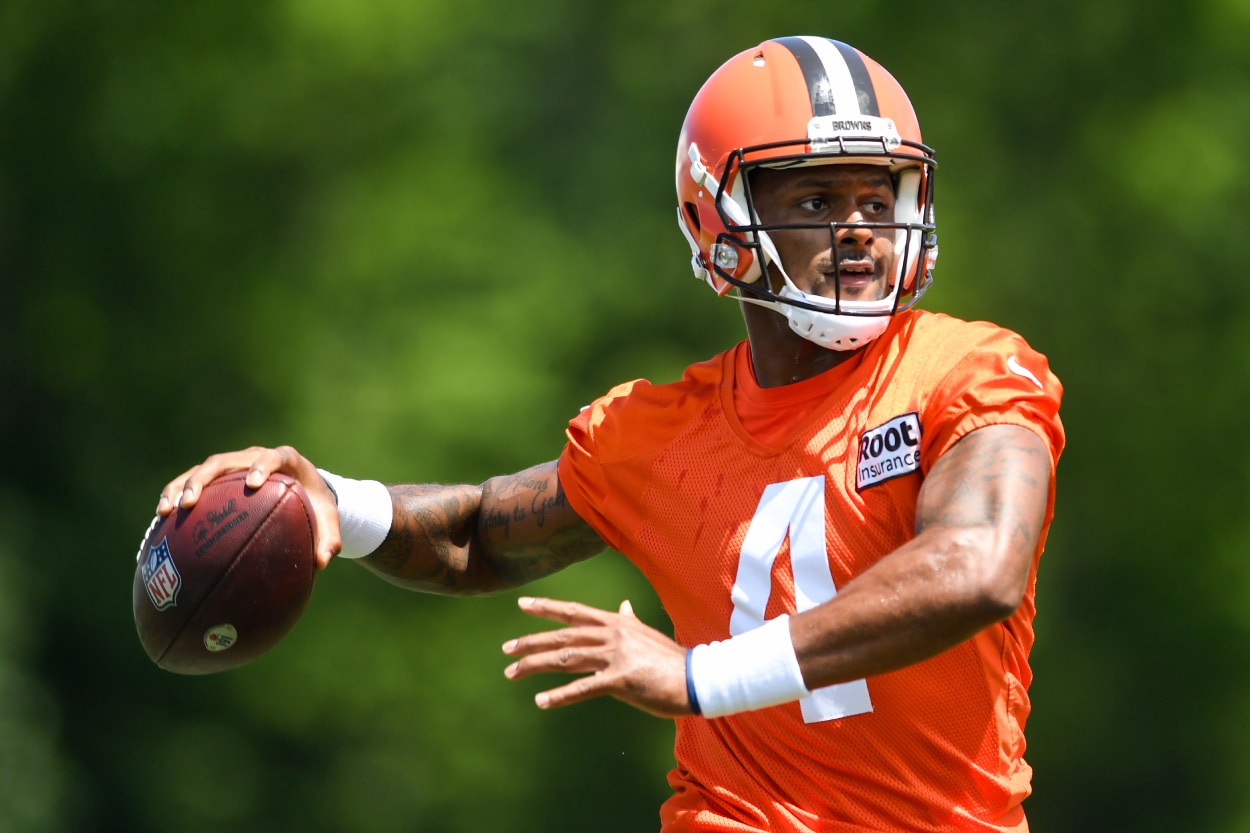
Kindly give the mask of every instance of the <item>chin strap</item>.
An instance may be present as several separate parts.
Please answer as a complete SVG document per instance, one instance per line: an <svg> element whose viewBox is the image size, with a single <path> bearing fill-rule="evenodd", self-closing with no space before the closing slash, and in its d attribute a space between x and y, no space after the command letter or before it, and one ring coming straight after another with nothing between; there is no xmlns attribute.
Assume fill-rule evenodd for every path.
<svg viewBox="0 0 1250 833"><path fill-rule="evenodd" d="M790 304L778 304L785 307L784 314L792 331L804 338L824 348L839 351L848 351L858 349L880 336L888 326L890 319L889 314L851 315L812 310ZM782 298L795 297L809 303L818 303L827 299L798 291L785 286L779 294Z"/></svg>
<svg viewBox="0 0 1250 833"><path fill-rule="evenodd" d="M893 290L885 298L878 301L843 301L840 308L852 310L855 314L840 313L830 309L815 310L789 303L758 298L739 293L741 300L771 309L786 318L790 329L800 336L824 348L839 351L847 351L859 349L878 337L888 327L899 284L896 279ZM757 237L766 256L765 260L775 265L785 284L777 295L780 299L793 300L819 307L828 307L831 303L828 298L804 292L797 287L788 275L773 242L766 232L758 232Z"/></svg>
<svg viewBox="0 0 1250 833"><path fill-rule="evenodd" d="M739 293L741 301L770 309L783 316L793 332L823 348L839 351L849 351L861 348L882 334L888 326L891 318L887 311L883 313L855 315L813 310L780 301L770 301ZM788 285L779 292L779 297L815 304L828 303L827 298L802 292ZM882 301L863 305L873 307L892 304L892 296ZM843 302L843 306L860 305L855 302Z"/></svg>

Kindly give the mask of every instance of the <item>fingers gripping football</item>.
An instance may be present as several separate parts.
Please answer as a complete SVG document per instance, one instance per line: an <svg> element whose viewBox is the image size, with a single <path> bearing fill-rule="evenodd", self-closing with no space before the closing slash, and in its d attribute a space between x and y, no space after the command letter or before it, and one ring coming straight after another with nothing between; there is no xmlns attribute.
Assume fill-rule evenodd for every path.
<svg viewBox="0 0 1250 833"><path fill-rule="evenodd" d="M282 473L294 478L303 486L313 508L316 556L319 567L325 567L341 547L336 500L313 464L290 445L267 448L254 446L243 450L215 454L171 480L161 492L157 509L157 516L166 517L178 509L189 509L195 505L206 486L222 474L247 470L246 484L249 488L258 489L272 473Z"/></svg>
<svg viewBox="0 0 1250 833"><path fill-rule="evenodd" d="M565 627L511 639L503 647L504 653L517 659L504 670L507 678L518 679L538 673L585 674L569 683L539 693L535 699L539 708L556 708L607 694L662 718L691 715L685 684L685 650L667 636L638 620L627 601L614 613L578 603L536 598L521 598L518 605L529 614L563 623Z"/></svg>

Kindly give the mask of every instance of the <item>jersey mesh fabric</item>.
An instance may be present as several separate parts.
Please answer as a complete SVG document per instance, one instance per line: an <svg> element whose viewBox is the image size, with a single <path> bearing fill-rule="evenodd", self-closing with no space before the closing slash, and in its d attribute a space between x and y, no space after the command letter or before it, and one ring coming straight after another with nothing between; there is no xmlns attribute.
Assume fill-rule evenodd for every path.
<svg viewBox="0 0 1250 833"><path fill-rule="evenodd" d="M798 393L816 404L790 408L788 420L759 422L760 408L745 428L734 403L753 398L748 414L775 392L760 390L749 376L745 344L688 369L680 381L658 387L641 380L619 386L571 421L558 473L570 503L611 545L631 559L651 581L674 624L676 641L687 646L728 638L740 552L766 486L806 478L823 478L825 551L835 588L845 584L911 537L919 487L932 462L968 432L989 424L1023 425L1044 438L1055 463L1065 441L1058 415L1061 387L1044 358L1009 330L915 310L895 317L889 329L863 353ZM1031 771L1023 759L1036 558L1022 606L1010 619L927 661L867 680L871 712L806 724L798 702L716 719L678 719L674 768L668 777L675 792L662 809L663 831L768 831L772 833L886 830L1026 830L1021 803L1030 791ZM919 421L918 467L870 484L857 483L861 437L908 413ZM796 611L795 585L787 536L773 562L764 619Z"/></svg>

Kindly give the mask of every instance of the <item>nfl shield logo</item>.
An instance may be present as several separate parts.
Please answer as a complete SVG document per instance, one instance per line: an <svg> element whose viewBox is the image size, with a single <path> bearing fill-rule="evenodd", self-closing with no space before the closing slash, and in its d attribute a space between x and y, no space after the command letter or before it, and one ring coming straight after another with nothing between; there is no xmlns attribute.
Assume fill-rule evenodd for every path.
<svg viewBox="0 0 1250 833"><path fill-rule="evenodd" d="M172 558L166 539L162 538L161 542L150 549L148 557L141 569L148 595L157 610L163 610L176 604L176 597L181 585L181 579Z"/></svg>

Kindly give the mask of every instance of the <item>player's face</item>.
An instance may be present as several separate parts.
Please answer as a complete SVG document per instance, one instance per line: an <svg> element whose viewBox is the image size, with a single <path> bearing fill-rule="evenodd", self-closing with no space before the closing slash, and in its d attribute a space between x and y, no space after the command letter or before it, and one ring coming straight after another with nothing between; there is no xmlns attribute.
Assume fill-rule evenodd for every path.
<svg viewBox="0 0 1250 833"><path fill-rule="evenodd" d="M892 177L881 166L833 164L781 170L759 169L753 173L751 182L755 207L764 225L807 224L816 228L770 231L787 274L800 290L833 299L837 283L842 300L873 301L886 297L894 270L894 229L885 228L838 228L832 235L828 223L893 222L895 199ZM780 289L781 279L770 265L774 290Z"/></svg>

